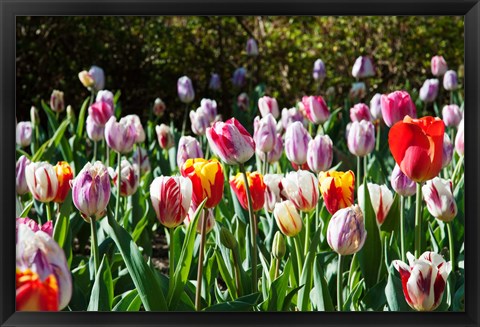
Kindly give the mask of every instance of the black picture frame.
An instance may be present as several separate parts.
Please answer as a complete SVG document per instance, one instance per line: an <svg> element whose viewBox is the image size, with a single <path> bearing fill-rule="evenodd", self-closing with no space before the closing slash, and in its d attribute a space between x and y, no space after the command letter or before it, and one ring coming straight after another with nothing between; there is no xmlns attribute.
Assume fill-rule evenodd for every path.
<svg viewBox="0 0 480 327"><path fill-rule="evenodd" d="M240 326L346 326L350 325L415 326L433 325L450 326L479 326L479 321L479 242L480 194L479 189L480 147L479 119L480 103L480 4L478 0L391 0L299 0L270 1L238 0L229 1L215 0L145 0L141 1L103 0L68 1L64 0L0 0L1 25L0 58L0 125L0 142L1 146L0 175L1 190L0 203L0 234L0 326L155 326L195 326L206 325L225 326L229 325ZM465 236L466 247L465 256L465 276L467 288L465 292L465 313L394 313L390 312L310 313L305 312L291 313L160 313L107 313L83 312L37 313L15 312L15 239L14 227L15 203L15 135L15 17L19 15L463 15L465 19L465 139L466 153L465 172L467 176L465 180L466 223Z"/></svg>

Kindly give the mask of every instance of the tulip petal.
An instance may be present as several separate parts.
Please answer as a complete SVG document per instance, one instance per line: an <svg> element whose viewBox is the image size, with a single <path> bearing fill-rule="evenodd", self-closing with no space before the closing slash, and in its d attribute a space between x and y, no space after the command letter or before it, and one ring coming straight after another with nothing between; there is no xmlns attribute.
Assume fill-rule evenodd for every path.
<svg viewBox="0 0 480 327"><path fill-rule="evenodd" d="M430 143L427 137L423 132L421 127L410 123L406 123L402 121L395 124L390 130L388 138L391 152L396 162L400 165L403 160L405 155L408 148L412 146L416 146L424 149L428 151Z"/></svg>
<svg viewBox="0 0 480 327"><path fill-rule="evenodd" d="M402 171L411 179L417 182L423 181L428 179L427 177L430 171L430 167L431 163L430 158L428 154L428 150L421 147L415 146L410 146L407 150L403 159L399 164Z"/></svg>

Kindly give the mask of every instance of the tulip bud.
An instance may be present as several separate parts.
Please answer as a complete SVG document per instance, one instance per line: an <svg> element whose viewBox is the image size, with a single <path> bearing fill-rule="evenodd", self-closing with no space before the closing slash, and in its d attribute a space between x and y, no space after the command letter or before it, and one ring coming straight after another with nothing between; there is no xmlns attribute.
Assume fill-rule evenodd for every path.
<svg viewBox="0 0 480 327"><path fill-rule="evenodd" d="M286 129L285 140L285 150L288 160L298 165L303 165L307 160L307 156L308 144L312 138L304 127L302 123L298 122L294 122Z"/></svg>
<svg viewBox="0 0 480 327"><path fill-rule="evenodd" d="M167 150L171 148L175 145L174 142L174 137L173 132L172 132L170 127L164 124L159 125L161 126L156 126L156 128L155 128L159 144L162 149L166 149Z"/></svg>
<svg viewBox="0 0 480 327"><path fill-rule="evenodd" d="M272 151L274 147L276 139L276 123L274 117L269 113L261 119L257 116L254 121L254 133L253 138L255 142L256 150L264 153Z"/></svg>
<svg viewBox="0 0 480 327"><path fill-rule="evenodd" d="M135 163L132 165L127 159L122 159L121 164L121 172L120 195L123 196L128 196L133 195L136 191L139 185L139 166ZM116 170L112 169L114 168L108 167L108 171L114 185L118 188L118 166Z"/></svg>
<svg viewBox="0 0 480 327"><path fill-rule="evenodd" d="M67 195L70 190L70 182L73 178L73 172L69 164L65 161L57 162L57 165L53 167L56 173L57 178L58 182L58 189L55 197L52 202L60 203L64 202Z"/></svg>
<svg viewBox="0 0 480 327"><path fill-rule="evenodd" d="M297 235L301 231L302 227L302 221L299 214L294 205L290 200L287 200L279 203L276 203L273 211L276 222L278 227L283 234L287 236L293 237Z"/></svg>
<svg viewBox="0 0 480 327"><path fill-rule="evenodd" d="M266 96L264 96L258 99L258 107L262 117L266 117L268 114L272 114L275 119L277 119L278 118L280 114L277 102L278 101L274 98Z"/></svg>
<svg viewBox="0 0 480 327"><path fill-rule="evenodd" d="M319 81L321 84L323 81L326 76L326 70L325 65L321 59L317 59L314 63L313 72L313 76L314 80Z"/></svg>
<svg viewBox="0 0 480 327"><path fill-rule="evenodd" d="M462 119L463 114L462 113L457 105L453 104L449 105L447 105L443 107L442 111L442 115L445 126L450 127L457 127Z"/></svg>
<svg viewBox="0 0 480 327"><path fill-rule="evenodd" d="M371 183L367 183L368 191L370 196L370 200L375 213L378 224L381 225L385 220L393 203L393 195L386 185L380 185ZM363 207L365 197L364 190L364 185L362 184L359 188L357 196L359 204Z"/></svg>
<svg viewBox="0 0 480 327"><path fill-rule="evenodd" d="M259 52L257 43L255 39L253 38L249 38L246 45L246 52L248 56L258 56Z"/></svg>
<svg viewBox="0 0 480 327"><path fill-rule="evenodd" d="M329 118L330 114L329 110L325 101L321 96L304 96L302 99L302 104L305 111L306 116L312 123L317 124L322 124Z"/></svg>
<svg viewBox="0 0 480 327"><path fill-rule="evenodd" d="M247 179L250 192L251 196L251 201L253 211L257 211L263 208L265 201L265 195L266 185L264 184L263 177L259 172L246 172ZM249 210L248 203L247 192L244 177L242 173L238 173L237 175L230 178L230 185L238 199L240 204L245 210Z"/></svg>
<svg viewBox="0 0 480 327"><path fill-rule="evenodd" d="M129 120L129 118L123 117L118 123L114 115L109 120L105 126L105 137L107 145L112 149L117 152L124 154L131 152L137 138L137 131L134 126Z"/></svg>
<svg viewBox="0 0 480 327"><path fill-rule="evenodd" d="M215 218L214 213L212 208L206 209L204 208L201 212L198 217L199 221L197 227L197 233L201 233L202 227L202 223L200 222L204 221L205 214L207 214L206 223L206 234L208 234L214 228L215 224ZM190 207L186 216L183 222L187 228L194 217L198 207L192 200Z"/></svg>
<svg viewBox="0 0 480 327"><path fill-rule="evenodd" d="M133 126L135 131L135 143L142 143L144 142L146 137L145 134L142 124L138 115L128 115L123 118L127 121L127 124L129 124Z"/></svg>
<svg viewBox="0 0 480 327"><path fill-rule="evenodd" d="M247 72L245 68L243 67L239 67L241 68L237 68L234 73L232 79L232 83L234 87L240 88L244 86L246 82L246 76Z"/></svg>
<svg viewBox="0 0 480 327"><path fill-rule="evenodd" d="M443 147L442 165L442 169L449 165L453 158L454 146L451 141L447 133L444 134Z"/></svg>
<svg viewBox="0 0 480 327"><path fill-rule="evenodd" d="M249 98L247 93L244 92L240 94L237 99L237 105L239 109L243 111L247 111L249 107Z"/></svg>
<svg viewBox="0 0 480 327"><path fill-rule="evenodd" d="M315 209L318 202L319 193L318 184L318 180L314 174L305 170L299 170L295 172L290 172L286 174L285 178L282 179L282 184L289 200L293 203L298 210L307 212Z"/></svg>
<svg viewBox="0 0 480 327"><path fill-rule="evenodd" d="M375 71L373 63L371 57L361 56L356 59L352 69L352 73L353 77L357 78L363 78L370 77L375 75Z"/></svg>
<svg viewBox="0 0 480 327"><path fill-rule="evenodd" d="M103 89L104 89L105 83L105 77L103 69L97 66L91 66L91 67L88 73L92 78L94 82L93 87L95 91L99 91Z"/></svg>
<svg viewBox="0 0 480 327"><path fill-rule="evenodd" d="M358 204L338 210L332 217L328 225L327 234L327 241L330 247L336 252L341 255L351 255L361 250L367 237L367 232L365 229L364 219L363 214Z"/></svg>
<svg viewBox="0 0 480 327"><path fill-rule="evenodd" d="M231 250L233 250L238 247L238 243L234 236L229 230L224 227L222 227L220 231L220 240L222 244L223 245L227 248Z"/></svg>
<svg viewBox="0 0 480 327"><path fill-rule="evenodd" d="M391 128L396 122L403 120L405 116L409 116L413 118L417 118L416 112L416 108L409 94L405 91L396 91L386 95L381 95L381 106L382 116L386 125Z"/></svg>
<svg viewBox="0 0 480 327"><path fill-rule="evenodd" d="M284 256L286 252L286 244L285 239L282 234L278 230L275 234L273 241L272 248L272 254L274 259L282 259Z"/></svg>
<svg viewBox="0 0 480 327"><path fill-rule="evenodd" d="M273 149L267 153L262 151L261 152L259 148L256 149L257 156L258 155L260 160L263 162L266 160L270 163L278 162L280 159L283 153L283 140L281 134L276 134L274 137L273 145Z"/></svg>
<svg viewBox="0 0 480 327"><path fill-rule="evenodd" d="M64 103L64 93L60 91L56 90L53 90L53 91L50 98L50 107L52 110L53 111L59 113L64 111L65 110Z"/></svg>
<svg viewBox="0 0 480 327"><path fill-rule="evenodd" d="M205 135L206 130L210 125L210 118L208 114L204 108L203 107L199 107L196 111L191 110L189 115L191 122L191 127L194 134L199 135Z"/></svg>
<svg viewBox="0 0 480 327"><path fill-rule="evenodd" d="M444 75L448 69L447 64L443 56L437 56L439 55L432 57L431 62L431 70L433 75L438 77Z"/></svg>
<svg viewBox="0 0 480 327"><path fill-rule="evenodd" d="M209 89L214 90L212 91L217 91L221 89L221 80L219 75L215 73L211 75L211 78L209 84Z"/></svg>
<svg viewBox="0 0 480 327"><path fill-rule="evenodd" d="M410 307L418 311L433 311L439 306L442 300L448 276L451 271L451 262L446 262L439 254L432 252L424 252L418 260L408 251L407 256L409 261L409 265L399 260L394 260L393 264L395 268L400 274L402 282L403 291L406 301Z"/></svg>
<svg viewBox="0 0 480 327"><path fill-rule="evenodd" d="M86 121L86 128L87 134L88 136L91 140L96 142L104 139L105 135L105 127L96 123L93 119L92 116L88 115Z"/></svg>
<svg viewBox="0 0 480 327"><path fill-rule="evenodd" d="M94 85L94 81L92 77L86 70L82 71L78 74L79 79L84 86L84 87L89 88L90 88Z"/></svg>
<svg viewBox="0 0 480 327"><path fill-rule="evenodd" d="M31 122L27 121L23 122L18 122L16 126L16 144L22 147L26 147L30 145L31 144L32 134L32 126Z"/></svg>
<svg viewBox="0 0 480 327"><path fill-rule="evenodd" d="M394 168L391 175L391 185L395 192L402 196L408 197L414 195L416 192L416 183L405 175L401 170L397 163Z"/></svg>
<svg viewBox="0 0 480 327"><path fill-rule="evenodd" d="M208 118L208 122L210 123L214 121L217 115L217 104L215 100L207 99L205 98L201 100L201 102L200 107L203 108L203 109L206 114Z"/></svg>
<svg viewBox="0 0 480 327"><path fill-rule="evenodd" d="M75 124L76 118L75 113L71 105L68 105L66 109L67 117L73 125L74 122Z"/></svg>
<svg viewBox="0 0 480 327"><path fill-rule="evenodd" d="M434 102L438 94L439 88L439 83L438 79L427 79L424 83L422 87L420 89L419 96L422 101L427 103Z"/></svg>
<svg viewBox="0 0 480 327"><path fill-rule="evenodd" d="M348 132L347 140L347 144L350 152L356 156L363 157L372 152L375 146L375 130L374 125L369 121L363 120L359 122L354 120Z"/></svg>
<svg viewBox="0 0 480 327"><path fill-rule="evenodd" d="M163 116L166 109L166 106L164 102L160 98L156 98L154 104L153 108L153 112L155 116L160 118Z"/></svg>
<svg viewBox="0 0 480 327"><path fill-rule="evenodd" d="M177 152L177 166L181 168L188 159L203 158L204 155L200 144L198 140L193 137L189 136L182 136L179 141Z"/></svg>
<svg viewBox="0 0 480 327"><path fill-rule="evenodd" d="M464 156L464 119L462 119L458 126L458 129L455 140L455 149L457 153L461 156Z"/></svg>
<svg viewBox="0 0 480 327"><path fill-rule="evenodd" d="M89 115L97 125L104 126L105 126L109 119L113 116L114 112L113 113L113 108L108 102L100 101L101 102L96 102L91 105L88 110Z"/></svg>
<svg viewBox="0 0 480 327"><path fill-rule="evenodd" d="M55 197L57 193L58 187L58 182L57 178L56 173L52 165L47 162L32 162L26 166L25 172L26 180L28 187L30 192L36 200L42 202L47 203L52 201Z"/></svg>
<svg viewBox="0 0 480 327"><path fill-rule="evenodd" d="M104 217L110 197L111 191L109 174L106 167L99 161L97 161L92 165L89 161L84 167L77 176L77 177L69 182L72 189L72 197L74 205L80 212L83 218L90 224L90 217L94 216L97 218Z"/></svg>
<svg viewBox="0 0 480 327"><path fill-rule="evenodd" d="M151 170L151 167L149 159L147 150L139 146L137 146L133 153L132 158L133 162L137 164L139 167L141 174L144 174Z"/></svg>
<svg viewBox="0 0 480 327"><path fill-rule="evenodd" d="M423 198L426 202L429 213L436 218L444 222L450 222L457 216L457 207L453 193L453 185L451 181L436 177L435 178L426 182L422 187Z"/></svg>
<svg viewBox="0 0 480 327"><path fill-rule="evenodd" d="M192 102L194 100L195 94L192 82L190 78L186 76L182 76L184 77L179 78L177 82L177 90L180 101L187 104Z"/></svg>
<svg viewBox="0 0 480 327"><path fill-rule="evenodd" d="M115 107L114 102L114 95L111 91L107 90L99 90L97 94L95 102L105 102L109 104L113 111Z"/></svg>
<svg viewBox="0 0 480 327"><path fill-rule="evenodd" d="M28 187L26 179L26 166L30 164L31 162L28 158L23 155L17 160L16 167L16 190L17 194L22 195L27 193L28 191Z"/></svg>
<svg viewBox="0 0 480 327"><path fill-rule="evenodd" d="M328 170L331 166L333 158L333 143L328 135L317 135L314 139L310 140L308 145L307 156L307 162L309 169L318 174L320 171L324 171Z"/></svg>
<svg viewBox="0 0 480 327"><path fill-rule="evenodd" d="M34 126L39 126L40 124L40 119L38 109L36 107L32 106L30 112L31 124Z"/></svg>
<svg viewBox="0 0 480 327"><path fill-rule="evenodd" d="M381 103L381 96L383 96L379 93L376 93L372 98L370 102L370 112L373 119L380 119L382 118Z"/></svg>
<svg viewBox="0 0 480 327"><path fill-rule="evenodd" d="M366 86L364 82L355 82L357 83L353 83L351 88L349 94L350 99L357 100L362 99L365 97L367 90L366 91Z"/></svg>
<svg viewBox="0 0 480 327"><path fill-rule="evenodd" d="M448 70L445 74L443 78L443 85L446 91L453 91L457 89L458 87L458 83L457 74L456 72L452 70Z"/></svg>
<svg viewBox="0 0 480 327"><path fill-rule="evenodd" d="M370 113L369 107L366 104L362 103L358 103L353 106L350 110L350 118L352 122L364 120L369 121L373 120L372 119Z"/></svg>

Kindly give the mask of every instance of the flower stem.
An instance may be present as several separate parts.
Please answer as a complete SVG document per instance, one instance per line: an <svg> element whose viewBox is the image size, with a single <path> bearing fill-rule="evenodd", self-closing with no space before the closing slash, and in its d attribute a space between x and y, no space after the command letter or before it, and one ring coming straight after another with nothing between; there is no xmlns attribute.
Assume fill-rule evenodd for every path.
<svg viewBox="0 0 480 327"><path fill-rule="evenodd" d="M404 234L404 197L402 196L400 196L400 235L401 253L401 257L403 262L405 262L405 253Z"/></svg>
<svg viewBox="0 0 480 327"><path fill-rule="evenodd" d="M254 215L251 195L245 168L243 163L239 165L241 173L242 172L244 180L248 203L251 238L251 246L252 260L251 264L252 272L252 287L253 293L257 292L257 253L256 234L255 230L256 228L256 224Z"/></svg>
<svg viewBox="0 0 480 327"><path fill-rule="evenodd" d="M418 259L421 253L421 244L422 222L422 188L421 183L417 183L416 202L415 228L415 257Z"/></svg>
<svg viewBox="0 0 480 327"><path fill-rule="evenodd" d="M368 165L367 163L368 159L368 155L365 155L363 158L363 165L364 173L363 178L367 177L368 173Z"/></svg>
<svg viewBox="0 0 480 327"><path fill-rule="evenodd" d="M342 271L343 259L342 255L338 254L337 271L337 311L342 311L343 305L343 300L342 281Z"/></svg>
<svg viewBox="0 0 480 327"><path fill-rule="evenodd" d="M235 277L237 292L237 297L241 297L243 294L243 289L241 281L240 266L240 258L238 250L238 247L232 250L233 259L234 261Z"/></svg>
<svg viewBox="0 0 480 327"><path fill-rule="evenodd" d="M97 141L94 141L93 157L93 160L91 161L95 162L96 161L97 153Z"/></svg>
<svg viewBox="0 0 480 327"><path fill-rule="evenodd" d="M309 239L310 231L310 226L309 215L308 213L304 213L305 219L305 233L304 252L304 256L306 257L308 253L309 245L310 237Z"/></svg>
<svg viewBox="0 0 480 327"><path fill-rule="evenodd" d="M378 152L380 148L380 141L381 125L379 120L377 125L376 146L376 151Z"/></svg>
<svg viewBox="0 0 480 327"><path fill-rule="evenodd" d="M455 269L454 252L455 248L454 247L454 242L452 229L451 222L447 222L449 223L446 223L447 227L449 242L449 249L451 266L451 270L453 273Z"/></svg>
<svg viewBox="0 0 480 327"><path fill-rule="evenodd" d="M361 177L360 179L361 171L361 157L357 156L357 173L355 177L356 179L356 187L357 195L358 197L358 192L360 187L360 183Z"/></svg>
<svg viewBox="0 0 480 327"><path fill-rule="evenodd" d="M199 255L198 263L197 276L197 284L195 300L195 305L196 311L201 311L201 290L202 286L203 264L204 256L205 238L208 213L206 212L201 216L201 226Z"/></svg>
<svg viewBox="0 0 480 327"><path fill-rule="evenodd" d="M182 131L181 136L184 136L185 132L187 116L188 116L188 107L189 107L187 103L185 106L184 117L182 127Z"/></svg>
<svg viewBox="0 0 480 327"><path fill-rule="evenodd" d="M173 279L174 271L175 271L174 262L174 241L173 243L174 237L174 233L175 229L176 228L173 227L169 228L169 244L169 269L170 279Z"/></svg>
<svg viewBox="0 0 480 327"><path fill-rule="evenodd" d="M48 201L47 203L45 203L46 208L47 220L47 221L51 221L52 220L52 216L50 204Z"/></svg>
<svg viewBox="0 0 480 327"><path fill-rule="evenodd" d="M117 179L116 198L115 214L115 218L118 222L118 216L120 200L120 196L121 180L121 155L119 151L118 154L118 164L117 168L118 170Z"/></svg>
<svg viewBox="0 0 480 327"><path fill-rule="evenodd" d="M275 261L275 271L274 280L276 280L278 278L280 265L281 263L280 258L277 258Z"/></svg>
<svg viewBox="0 0 480 327"><path fill-rule="evenodd" d="M94 217L90 217L91 233L91 251L93 255L94 259L95 272L95 276L97 275L99 266L100 266L99 255L98 245L97 236L97 230L96 221Z"/></svg>
<svg viewBox="0 0 480 327"><path fill-rule="evenodd" d="M300 286L300 280L302 272L303 264L302 266L303 260L303 258L301 248L301 244L299 236L299 234L297 234L294 238L295 249L297 258L297 264L299 280L298 283L299 285L297 286Z"/></svg>

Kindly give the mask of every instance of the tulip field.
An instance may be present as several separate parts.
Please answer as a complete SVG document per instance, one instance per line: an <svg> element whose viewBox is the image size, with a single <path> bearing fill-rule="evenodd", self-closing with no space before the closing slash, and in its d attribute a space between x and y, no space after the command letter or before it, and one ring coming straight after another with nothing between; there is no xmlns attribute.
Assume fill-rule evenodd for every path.
<svg viewBox="0 0 480 327"><path fill-rule="evenodd" d="M373 92L368 81L377 74L374 55L359 56L351 69L352 88L339 98L325 84L327 65L320 59L313 61L311 78L318 92L300 95L289 103L280 103L261 87L253 84L248 66L231 70L231 81L224 81L214 72L209 82L210 98L197 98L194 76L178 76L176 94L183 107L172 107L161 99L152 100L148 117L122 112L122 90L110 91L102 68L95 65L78 73L78 85L89 92L83 103L69 103L63 92L55 89L48 100L32 105L29 121L17 121L16 134L16 309L23 311L415 311L464 311L464 233L466 223L464 197L464 112L462 82L455 67L448 67L445 57L434 55L423 84L382 94ZM223 83L238 90L230 116L223 116L215 96ZM258 56L261 50L254 38L247 39L245 49L246 58ZM169 119L169 112L181 112L181 123Z"/></svg>

